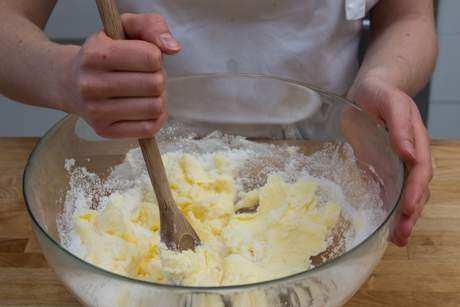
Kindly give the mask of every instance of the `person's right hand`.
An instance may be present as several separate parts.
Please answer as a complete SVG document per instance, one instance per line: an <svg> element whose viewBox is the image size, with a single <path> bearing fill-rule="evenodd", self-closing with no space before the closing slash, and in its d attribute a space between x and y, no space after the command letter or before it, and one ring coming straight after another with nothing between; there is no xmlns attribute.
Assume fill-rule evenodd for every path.
<svg viewBox="0 0 460 307"><path fill-rule="evenodd" d="M162 54L173 55L180 51L180 46L172 36L163 17L157 14L138 15L130 14L125 14L121 16L124 29L128 40L111 40L102 29L88 38L74 59L73 67L65 88L70 89L65 95L68 99L67 111L80 116L93 128L98 135L107 138L145 138L154 136L166 122L168 115L166 108L167 98L165 87L166 72L162 67Z"/></svg>

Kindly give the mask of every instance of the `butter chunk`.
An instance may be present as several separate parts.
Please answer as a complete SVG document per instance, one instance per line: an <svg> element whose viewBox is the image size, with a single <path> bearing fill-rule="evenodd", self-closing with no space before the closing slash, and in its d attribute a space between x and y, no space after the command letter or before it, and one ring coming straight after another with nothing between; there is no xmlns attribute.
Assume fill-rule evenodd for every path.
<svg viewBox="0 0 460 307"><path fill-rule="evenodd" d="M160 255L163 266L163 270L168 281L172 284L188 286L219 286L222 278L222 272L220 263L221 259L218 253L212 249L212 245L206 243L196 247L195 251L189 250L178 252L168 250L164 243L160 243L158 246L160 251Z"/></svg>
<svg viewBox="0 0 460 307"><path fill-rule="evenodd" d="M103 211L97 218L97 222L98 228L101 231L119 236L121 236L124 232L124 215L122 211L113 204L109 203Z"/></svg>
<svg viewBox="0 0 460 307"><path fill-rule="evenodd" d="M236 203L234 210L237 211L240 209L245 208L252 208L259 204L259 191L257 190L253 190L244 195L241 200Z"/></svg>
<svg viewBox="0 0 460 307"><path fill-rule="evenodd" d="M138 224L153 231L157 231L160 227L160 218L158 205L147 202L141 202L134 209L130 219L132 223Z"/></svg>

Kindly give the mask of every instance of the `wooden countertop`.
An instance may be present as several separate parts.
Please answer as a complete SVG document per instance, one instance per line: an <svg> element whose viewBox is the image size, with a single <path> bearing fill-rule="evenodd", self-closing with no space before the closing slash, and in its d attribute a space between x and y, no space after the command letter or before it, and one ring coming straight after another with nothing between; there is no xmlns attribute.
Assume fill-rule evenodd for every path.
<svg viewBox="0 0 460 307"><path fill-rule="evenodd" d="M403 249L390 244L385 254L373 273L362 287L345 306L460 306L460 140L451 141L433 140L431 144L432 163L434 170L434 177L430 185L431 197L415 227L409 245ZM0 138L0 306L81 306L78 302L61 283L45 259L32 232L22 194L22 180L23 172L28 156L40 138Z"/></svg>

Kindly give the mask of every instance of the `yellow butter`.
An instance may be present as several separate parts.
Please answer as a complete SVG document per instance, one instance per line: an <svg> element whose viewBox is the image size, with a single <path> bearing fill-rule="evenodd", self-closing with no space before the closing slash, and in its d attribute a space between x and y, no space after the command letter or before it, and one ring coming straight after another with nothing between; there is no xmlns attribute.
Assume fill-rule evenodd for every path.
<svg viewBox="0 0 460 307"><path fill-rule="evenodd" d="M342 207L330 201L320 207L316 194L318 184L314 181L308 181L302 178L293 184L288 184L278 177L268 176L266 185L257 190L238 193L234 177L235 171L223 153L216 153L211 158L212 172L206 171L195 157L187 154L176 156L169 154L162 157L174 199L204 243L193 251L175 252L167 249L160 239L160 223L158 206L146 182L136 178L133 188L123 194L113 193L104 209L100 212L89 210L76 213L73 220L75 232L83 247L79 256L105 269L128 276L154 282L193 286L220 286L253 283L294 274L310 268L310 257L323 252L327 247L327 240L339 218ZM257 212L248 214L236 214L237 209L253 207L258 205ZM135 165L128 153L127 162Z"/></svg>

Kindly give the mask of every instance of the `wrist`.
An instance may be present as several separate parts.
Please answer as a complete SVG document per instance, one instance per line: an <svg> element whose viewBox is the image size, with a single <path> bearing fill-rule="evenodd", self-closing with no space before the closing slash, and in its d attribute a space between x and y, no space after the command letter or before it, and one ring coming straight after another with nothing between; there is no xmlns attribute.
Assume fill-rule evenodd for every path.
<svg viewBox="0 0 460 307"><path fill-rule="evenodd" d="M377 67L370 70L365 71L361 70L358 74L355 80L347 93L346 98L352 101L356 101L356 92L363 88L366 84L378 82L379 83L384 83L398 88L397 83L391 75L387 67Z"/></svg>
<svg viewBox="0 0 460 307"><path fill-rule="evenodd" d="M75 95L75 86L73 81L73 66L78 53L81 47L73 45L58 45L53 56L55 60L51 62L51 66L49 69L52 73L51 82L52 86L49 90L49 101L53 108L68 113L77 114L77 110L75 108L73 103Z"/></svg>

